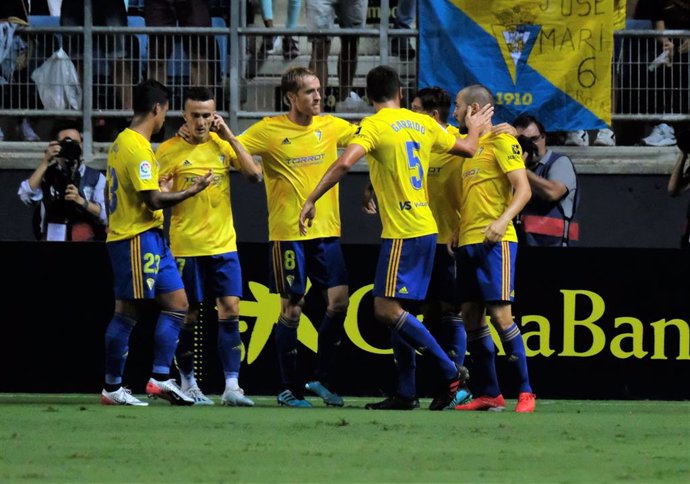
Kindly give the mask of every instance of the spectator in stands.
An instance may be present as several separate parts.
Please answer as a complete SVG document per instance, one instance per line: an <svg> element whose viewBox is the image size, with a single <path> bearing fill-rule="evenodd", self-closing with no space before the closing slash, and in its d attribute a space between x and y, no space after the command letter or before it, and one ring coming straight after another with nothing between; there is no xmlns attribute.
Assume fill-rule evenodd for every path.
<svg viewBox="0 0 690 484"><path fill-rule="evenodd" d="M261 47L258 54L259 59L265 59L267 55L273 53L282 45L282 52L285 60L291 60L299 56L299 50L296 39L290 36L284 36L281 43L280 37L274 36L265 36ZM297 24L301 7L301 0L287 0L287 11L286 28L294 28ZM273 7L272 9L273 0L261 0L262 18L266 27L273 28Z"/></svg>
<svg viewBox="0 0 690 484"><path fill-rule="evenodd" d="M108 58L112 58L113 62L110 76L112 84L116 86L121 108L127 110L131 109L132 105L131 93L132 89L132 71L131 60L127 59L127 51L125 43L125 36L121 34L109 35L94 35L94 56L101 54ZM97 3L92 0L93 26L127 27L127 13L123 0L101 0ZM84 26L84 0L63 0L61 5L60 24L64 26ZM64 45L65 50L73 60L80 60L83 48L82 39L70 35ZM77 61L77 70L81 71L81 64ZM88 63L95 59L87 59Z"/></svg>
<svg viewBox="0 0 690 484"><path fill-rule="evenodd" d="M99 171L86 166L82 159L82 137L76 125L66 124L55 128L55 139L50 142L43 158L29 178L21 182L18 195L24 204L37 206L34 218L34 232L38 240L84 241L105 239L105 228L107 221L105 202L105 177Z"/></svg>
<svg viewBox="0 0 690 484"><path fill-rule="evenodd" d="M307 26L311 29L331 29L337 16L340 28L364 28L367 14L367 0L310 0L306 5ZM340 84L337 97L340 102L349 98L355 103L361 101L359 96L352 89L357 66L358 36L340 36L341 48L338 61L338 76ZM321 82L322 89L325 93L328 83L328 60L331 44L330 39L325 37L311 37L312 53L309 68L314 71Z"/></svg>
<svg viewBox="0 0 690 484"><path fill-rule="evenodd" d="M579 201L577 178L573 163L567 156L556 153L546 148L546 133L542 124L534 116L522 114L512 122L519 135L523 136L533 143L536 149L530 161L526 163L528 179L532 193L532 197L519 216L519 231L524 237L524 243L531 246L568 246L579 238L579 227L574 218Z"/></svg>
<svg viewBox="0 0 690 484"><path fill-rule="evenodd" d="M590 133L584 130L575 130L577 131L566 132L565 137L564 144L571 146L590 146ZM592 145L599 146L616 146L616 137L614 131L608 128L604 128L596 131L596 135ZM628 1L628 7L623 6L624 0L614 0L613 3L615 15L614 18L614 29L619 30L625 28L625 14L626 10L632 2ZM616 85L617 81L617 71L614 69L612 77L612 85ZM616 99L613 95L612 89L612 108L616 110ZM614 61L615 61L617 47L614 51Z"/></svg>
<svg viewBox="0 0 690 484"><path fill-rule="evenodd" d="M0 83L3 87L2 96L4 106L7 92L13 100L28 99L16 91L22 84L27 85L29 74L25 67L20 65L17 58L21 50L27 50L26 43L15 33L17 26L28 26L29 12L28 0L4 0L0 5L0 64L2 68L0 72ZM20 138L26 141L40 141L39 137L34 131L28 119L24 117L19 119L17 130ZM4 141L5 134L0 126L0 141ZM10 102L10 107L20 108ZM22 80L16 79L18 75ZM5 85L9 85L6 91Z"/></svg>
<svg viewBox="0 0 690 484"><path fill-rule="evenodd" d="M686 167L687 162L690 155L690 129L686 128L678 138L678 146L681 152L669 178L668 187L668 192L671 197L677 197L690 189L690 166ZM685 227L681 238L680 245L683 248L690 248L690 203L687 210Z"/></svg>
<svg viewBox="0 0 690 484"><path fill-rule="evenodd" d="M657 92L661 95L656 101L663 111L658 114L688 114L690 110L690 85L688 79L690 75L690 38L671 38L663 36L657 38L659 48L655 53L656 57L648 68L656 73ZM640 0L637 5L635 17L639 19L647 19L652 20L654 29L659 31L668 30L690 30L690 3L686 0ZM676 137L673 127L665 123L660 123L653 128L649 136L642 139L642 143L649 146L671 146L676 144Z"/></svg>
<svg viewBox="0 0 690 484"><path fill-rule="evenodd" d="M146 0L144 6L144 14L146 25L153 27L177 26L184 27L212 27L211 14L208 0ZM183 41L186 54L191 59L190 80L190 86L205 86L214 85L208 60L212 53L210 36L191 36ZM148 77L165 84L167 80L167 71L166 60L170 57L173 47L173 36L169 35L150 36Z"/></svg>
<svg viewBox="0 0 690 484"><path fill-rule="evenodd" d="M416 0L399 0L395 11L393 28L401 29L410 29L416 17ZM391 43L391 55L397 56L402 60L413 60L417 54L412 46L408 37L394 37Z"/></svg>

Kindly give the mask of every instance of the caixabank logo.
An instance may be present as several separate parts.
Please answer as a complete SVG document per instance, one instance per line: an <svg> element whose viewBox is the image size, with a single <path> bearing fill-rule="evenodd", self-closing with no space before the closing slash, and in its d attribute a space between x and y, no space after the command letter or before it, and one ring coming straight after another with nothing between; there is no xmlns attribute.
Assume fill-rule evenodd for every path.
<svg viewBox="0 0 690 484"><path fill-rule="evenodd" d="M690 361L690 324L682 318L664 318L652 321L645 321L630 315L608 316L605 299L598 293L585 289L561 289L561 316L557 319L538 314L526 314L517 316L517 322L521 329L528 357L540 356L547 358L587 358L602 355L619 359ZM261 356L272 332L280 311L280 295L271 294L266 286L251 280L248 285L254 300L243 300L240 305L241 331L250 335L243 360L250 365ZM377 346L367 339L368 325L381 324L374 320L372 308L362 308L363 302L373 288L373 283L358 288L352 292L344 326L346 336L361 351L377 355L392 355L392 348ZM316 327L307 315L303 314L298 329L298 340L312 352L317 352L318 334ZM492 335L499 355L505 354L497 333L492 327ZM312 287L308 281L307 291Z"/></svg>

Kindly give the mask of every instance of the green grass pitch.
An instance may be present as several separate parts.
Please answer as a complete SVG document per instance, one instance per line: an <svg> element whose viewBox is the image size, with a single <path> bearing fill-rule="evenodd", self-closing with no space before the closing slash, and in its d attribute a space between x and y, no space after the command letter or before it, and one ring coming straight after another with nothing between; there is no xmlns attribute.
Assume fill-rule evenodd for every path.
<svg viewBox="0 0 690 484"><path fill-rule="evenodd" d="M347 398L345 408L326 408L315 401L314 409L278 409L272 397L256 397L257 408L198 407L171 407L167 402L154 401L146 408L100 406L97 395L0 395L0 482L323 482L437 482L441 483L540 482L629 482L690 483L690 402L539 400L536 414L514 414L512 400L504 413L428 412L423 399L421 409L410 411L364 411L364 403L377 399Z"/></svg>

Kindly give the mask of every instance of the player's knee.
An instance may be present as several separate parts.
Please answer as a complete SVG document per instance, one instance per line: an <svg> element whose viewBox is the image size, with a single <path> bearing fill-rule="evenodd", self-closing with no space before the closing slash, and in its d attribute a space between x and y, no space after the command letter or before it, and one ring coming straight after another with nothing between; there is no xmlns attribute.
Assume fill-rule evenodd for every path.
<svg viewBox="0 0 690 484"><path fill-rule="evenodd" d="M231 319L239 317L239 302L232 302L227 304L218 304L218 315L219 319Z"/></svg>
<svg viewBox="0 0 690 484"><path fill-rule="evenodd" d="M349 304L349 298L343 298L345 299L330 301L327 310L330 313L343 313L347 311Z"/></svg>
<svg viewBox="0 0 690 484"><path fill-rule="evenodd" d="M298 320L301 316L302 311L302 307L304 303L303 299L298 302L294 303L289 303L285 305L281 312L281 315L291 320Z"/></svg>
<svg viewBox="0 0 690 484"><path fill-rule="evenodd" d="M376 298L374 302L374 314L376 319L382 323L387 326L393 326L400 317L399 311L395 311L395 308L389 304L377 298Z"/></svg>

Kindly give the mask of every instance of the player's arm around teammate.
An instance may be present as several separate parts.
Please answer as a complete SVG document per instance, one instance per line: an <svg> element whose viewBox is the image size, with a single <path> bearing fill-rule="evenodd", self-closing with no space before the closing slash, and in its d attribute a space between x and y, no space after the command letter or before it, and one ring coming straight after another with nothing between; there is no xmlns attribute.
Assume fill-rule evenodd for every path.
<svg viewBox="0 0 690 484"><path fill-rule="evenodd" d="M122 377L127 356L130 336L139 316L139 310L146 299L156 299L161 309L155 330L153 370L145 391L150 395L167 399L173 404L191 405L194 401L184 395L169 374L180 330L188 309L188 301L178 271L163 234L163 215L160 209L170 207L199 193L210 185L213 175L209 172L199 177L183 191L161 191L158 176L158 165L150 144L151 135L162 128L168 108L168 89L158 82L149 80L134 87L134 115L130 127L121 132L111 147L108 155L107 178L109 193L110 229L106 243L112 264L114 280L115 304L114 314L106 330L105 339L106 356L104 389L101 394L101 402L110 405L147 405L134 397L122 385Z"/></svg>

